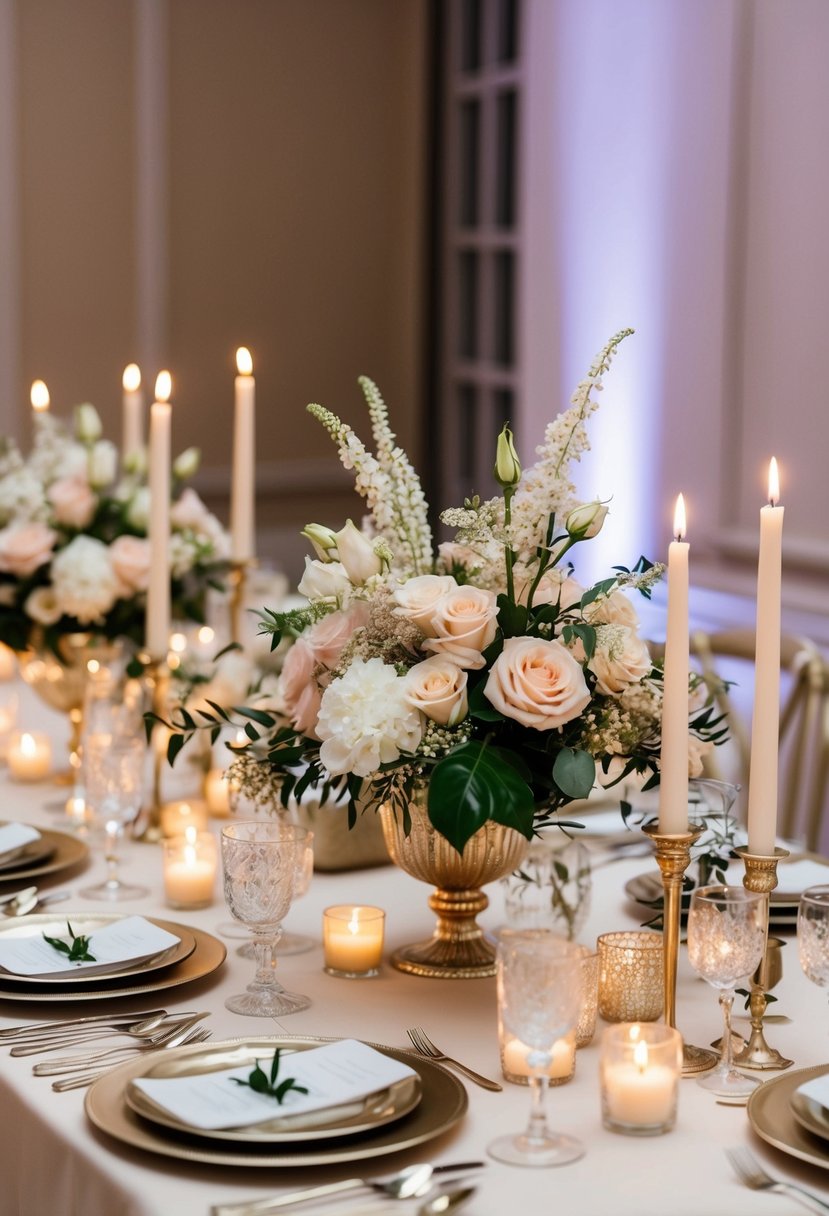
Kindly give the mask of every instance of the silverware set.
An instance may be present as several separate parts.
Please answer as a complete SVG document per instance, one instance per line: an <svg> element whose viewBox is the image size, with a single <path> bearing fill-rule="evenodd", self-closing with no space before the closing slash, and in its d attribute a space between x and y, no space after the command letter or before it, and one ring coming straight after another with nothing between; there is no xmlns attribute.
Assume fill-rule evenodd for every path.
<svg viewBox="0 0 829 1216"><path fill-rule="evenodd" d="M821 1213L829 1213L829 1204L808 1190L792 1182L776 1179L769 1175L749 1150L742 1147L726 1149L726 1154L733 1168L743 1184L754 1190L769 1190L788 1194L803 1206L814 1212Z"/></svg>
<svg viewBox="0 0 829 1216"><path fill-rule="evenodd" d="M0 913L3 917L12 918L22 917L53 903L60 902L70 897L71 892L64 890L41 894L36 886L30 886L19 891L0 897Z"/></svg>

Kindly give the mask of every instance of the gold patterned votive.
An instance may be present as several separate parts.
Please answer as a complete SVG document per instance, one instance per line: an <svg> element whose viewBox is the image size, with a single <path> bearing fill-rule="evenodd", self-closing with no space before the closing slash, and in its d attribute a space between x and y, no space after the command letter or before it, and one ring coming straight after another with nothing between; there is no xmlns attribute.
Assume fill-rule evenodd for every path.
<svg viewBox="0 0 829 1216"><path fill-rule="evenodd" d="M582 984L582 1000L576 1028L576 1047L580 1048L588 1045L592 1040L595 1030L598 1005L598 983L599 961L598 953L583 945L581 962Z"/></svg>
<svg viewBox="0 0 829 1216"><path fill-rule="evenodd" d="M663 942L661 934L645 931L621 931L601 935L597 940L598 958L598 1011L605 1020L612 1022L651 1022L661 1017L664 1001L663 964Z"/></svg>

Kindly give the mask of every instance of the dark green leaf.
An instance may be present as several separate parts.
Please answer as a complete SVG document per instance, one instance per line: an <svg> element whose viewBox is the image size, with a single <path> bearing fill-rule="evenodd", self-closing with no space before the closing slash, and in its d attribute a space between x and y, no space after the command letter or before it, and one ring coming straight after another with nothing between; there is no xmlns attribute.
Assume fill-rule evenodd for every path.
<svg viewBox="0 0 829 1216"><path fill-rule="evenodd" d="M458 747L434 766L429 786L428 812L433 825L461 854L468 839L490 819L516 828L529 838L532 833L533 796L530 788L511 765L506 763L496 750L484 742L474 740Z"/></svg>
<svg viewBox="0 0 829 1216"><path fill-rule="evenodd" d="M560 790L571 799L587 798L595 782L595 759L588 753L575 748L562 748L556 758L553 768L553 777Z"/></svg>

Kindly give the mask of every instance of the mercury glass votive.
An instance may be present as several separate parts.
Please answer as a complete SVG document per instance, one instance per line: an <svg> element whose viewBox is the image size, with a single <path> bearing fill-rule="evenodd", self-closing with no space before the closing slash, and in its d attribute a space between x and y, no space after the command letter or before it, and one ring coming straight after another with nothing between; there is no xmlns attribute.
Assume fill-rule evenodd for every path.
<svg viewBox="0 0 829 1216"><path fill-rule="evenodd" d="M583 952L581 960L582 988L581 1006L576 1027L576 1047L580 1048L588 1045L594 1036L598 1009L598 989L599 957L597 951L592 951L587 947L582 947Z"/></svg>
<svg viewBox="0 0 829 1216"><path fill-rule="evenodd" d="M619 931L601 935L597 940L598 962L598 1010L603 1019L612 1022L653 1022L662 1015L664 1002L664 989L663 942L661 934L645 931Z"/></svg>
<svg viewBox="0 0 829 1216"><path fill-rule="evenodd" d="M679 1083L682 1072L682 1037L676 1029L662 1024L624 1023L605 1028L601 1042L600 1079L603 1126L613 1131L640 1136L657 1135L671 1130L675 1124Z"/></svg>
<svg viewBox="0 0 829 1216"><path fill-rule="evenodd" d="M385 912L380 908L365 906L339 905L326 908L323 915L323 940L325 971L329 974L344 978L366 978L378 975L383 953Z"/></svg>

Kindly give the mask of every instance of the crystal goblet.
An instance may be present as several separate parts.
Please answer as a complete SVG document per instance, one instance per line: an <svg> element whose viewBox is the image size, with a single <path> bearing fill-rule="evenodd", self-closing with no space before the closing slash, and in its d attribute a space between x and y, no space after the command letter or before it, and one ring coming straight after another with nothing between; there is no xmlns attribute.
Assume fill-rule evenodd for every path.
<svg viewBox="0 0 829 1216"><path fill-rule="evenodd" d="M500 935L497 952L497 984L499 1008L504 1029L524 1051L530 1073L531 1111L528 1125L524 1133L499 1137L488 1146L488 1153L498 1160L514 1165L544 1167L561 1165L579 1158L585 1153L581 1142L572 1137L552 1132L547 1123L544 1104L547 1087L546 1071L549 1067L554 1044L575 1028L581 1003L582 973L580 947L544 930L504 931Z"/></svg>
<svg viewBox="0 0 829 1216"><path fill-rule="evenodd" d="M95 821L103 825L105 832L105 858L110 870L105 881L83 890L81 894L87 898L114 901L142 898L148 894L148 888L122 882L119 871L120 862L119 845L126 827L134 822L140 812L143 796L147 749L142 736L125 737L102 732L88 735L84 743L83 756L86 803Z"/></svg>
<svg viewBox="0 0 829 1216"><path fill-rule="evenodd" d="M809 980L821 987L829 987L829 885L819 885L807 889L801 896L798 910L797 931L799 957L802 969Z"/></svg>
<svg viewBox="0 0 829 1216"><path fill-rule="evenodd" d="M753 1092L759 1082L736 1071L733 1066L733 1047L731 1027L731 1012L737 983L753 973L762 959L765 945L765 902L761 893L734 886L708 886L692 892L687 931L688 954L692 967L713 987L718 990L724 1025L720 1065L697 1082L701 1087L723 1096L744 1096Z"/></svg>
<svg viewBox="0 0 829 1216"><path fill-rule="evenodd" d="M253 932L257 966L255 977L245 992L226 1000L226 1007L234 1012L256 1016L281 1017L308 1007L311 1002L306 996L286 991L276 978L276 946L281 933L281 926L295 893L299 863L305 846L306 830L276 821L252 820L228 824L222 830L222 852L225 900L233 917L247 926Z"/></svg>
<svg viewBox="0 0 829 1216"><path fill-rule="evenodd" d="M300 898L307 893L313 874L314 857L313 846L313 833L309 829L305 834L304 843L299 855L294 899ZM308 935L283 931L276 946L277 958L310 951L316 943L314 939ZM246 958L255 958L255 946L253 942L247 942L236 951L237 955ZM294 829L301 832L305 829Z"/></svg>

